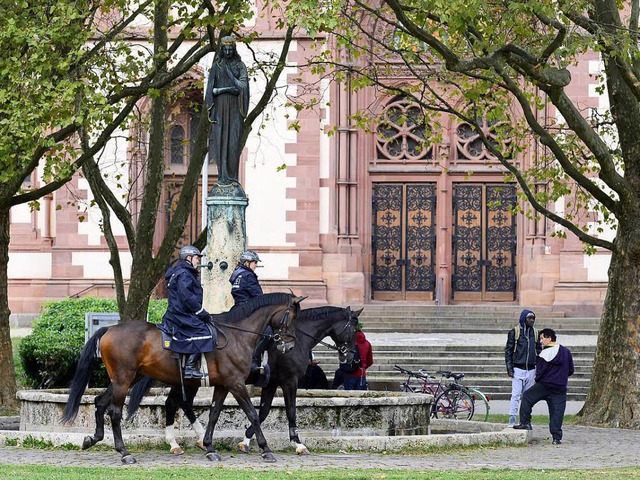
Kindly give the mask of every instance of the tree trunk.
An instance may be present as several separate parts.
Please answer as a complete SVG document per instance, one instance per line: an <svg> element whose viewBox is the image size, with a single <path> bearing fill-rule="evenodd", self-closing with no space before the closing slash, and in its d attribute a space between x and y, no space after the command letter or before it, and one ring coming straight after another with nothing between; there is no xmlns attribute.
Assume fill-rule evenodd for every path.
<svg viewBox="0 0 640 480"><path fill-rule="evenodd" d="M616 239L616 249L613 253L608 274L609 283L603 309L590 389L582 411L584 422L624 428L640 428L640 378L639 374L640 362L639 330L640 318L640 225L636 225L639 221L635 219L630 222L635 225L631 230L620 221Z"/></svg>
<svg viewBox="0 0 640 480"><path fill-rule="evenodd" d="M16 395L16 383L12 352L12 348L10 336L10 326L9 319L10 313L8 302L8 262L9 258L8 253L10 237L9 207L2 207L0 210L0 405L5 407L14 408L17 406Z"/></svg>

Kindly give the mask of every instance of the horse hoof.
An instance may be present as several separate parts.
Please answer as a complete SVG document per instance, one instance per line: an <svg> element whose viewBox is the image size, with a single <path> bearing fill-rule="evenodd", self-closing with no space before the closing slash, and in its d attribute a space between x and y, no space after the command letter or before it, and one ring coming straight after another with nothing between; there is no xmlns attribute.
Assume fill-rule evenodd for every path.
<svg viewBox="0 0 640 480"><path fill-rule="evenodd" d="M84 438L82 446L82 450L85 450L93 446L93 444L92 437L88 436Z"/></svg>
<svg viewBox="0 0 640 480"><path fill-rule="evenodd" d="M262 454L262 458L267 462L269 463L273 463L277 461L275 456L270 452L266 452Z"/></svg>
<svg viewBox="0 0 640 480"><path fill-rule="evenodd" d="M130 465L135 464L136 462L135 458L130 454L123 456L121 460L123 464Z"/></svg>
<svg viewBox="0 0 640 480"><path fill-rule="evenodd" d="M248 454L250 450L248 446L242 442L241 442L237 444L238 451L239 453Z"/></svg>
<svg viewBox="0 0 640 480"><path fill-rule="evenodd" d="M182 448L178 446L179 447L175 447L170 450L170 454L175 455L183 455L184 453L183 449Z"/></svg>
<svg viewBox="0 0 640 480"><path fill-rule="evenodd" d="M213 462L217 461L218 462L222 461L222 459L220 455L214 452L211 452L206 454L206 458L211 461Z"/></svg>
<svg viewBox="0 0 640 480"><path fill-rule="evenodd" d="M304 446L296 448L296 453L299 455L310 455L310 453L306 447Z"/></svg>
<svg viewBox="0 0 640 480"><path fill-rule="evenodd" d="M202 450L205 451L208 449L204 446L204 444L202 440L200 440L196 442L196 446Z"/></svg>

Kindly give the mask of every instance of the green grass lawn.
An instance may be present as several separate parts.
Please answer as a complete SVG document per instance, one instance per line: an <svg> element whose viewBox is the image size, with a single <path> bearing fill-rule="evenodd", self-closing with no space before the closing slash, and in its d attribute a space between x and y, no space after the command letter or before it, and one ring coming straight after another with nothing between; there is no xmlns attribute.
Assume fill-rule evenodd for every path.
<svg viewBox="0 0 640 480"><path fill-rule="evenodd" d="M451 471L433 471L365 469L353 468L355 464L351 463L341 470L312 471L299 469L293 470L272 470L267 467L257 467L252 470L214 466L209 468L187 468L182 466L174 469L161 468L153 469L138 467L108 467L94 468L49 466L11 466L3 465L0 469L0 479L23 480L41 479L54 480L150 480L196 480L200 479L233 480L237 479L268 480L290 479L303 480L343 479L350 480L411 480L418 479L441 480L533 480L578 479L582 480L609 479L630 479L640 477L640 468L603 469L595 470L499 470Z"/></svg>

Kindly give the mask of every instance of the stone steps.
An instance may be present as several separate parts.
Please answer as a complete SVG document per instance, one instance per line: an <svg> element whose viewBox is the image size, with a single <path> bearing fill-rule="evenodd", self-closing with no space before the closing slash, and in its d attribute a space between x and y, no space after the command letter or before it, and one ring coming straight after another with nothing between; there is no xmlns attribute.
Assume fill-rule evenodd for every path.
<svg viewBox="0 0 640 480"><path fill-rule="evenodd" d="M520 306L448 306L437 307L432 305L382 305L375 304L365 306L360 318L367 332L378 333L386 332L411 333L503 333L515 325L522 309ZM596 335L599 330L599 318L566 318L563 312L554 312L548 308L531 308L536 312L538 329L548 327L564 334Z"/></svg>
<svg viewBox="0 0 640 480"><path fill-rule="evenodd" d="M374 363L367 373L370 389L398 390L407 377L393 368L395 364L410 370L423 369L434 375L437 370L465 372L465 384L476 386L495 400L509 400L511 390L511 380L507 377L504 362L504 343L508 330L514 327L523 307L516 305L462 305L437 307L432 305L389 304L366 305L360 317L366 333L375 335L376 341L373 347ZM553 328L566 340L570 335L593 336L593 345L569 345L574 357L576 372L570 380L569 400L584 400L588 390L595 350L595 338L599 331L599 318L568 318L561 312L555 312L548 308L531 308L537 315L536 328ZM313 352L330 381L339 365L334 351L320 345ZM401 334L431 334L447 340L445 344L433 345L433 338L426 344L416 344L416 339L403 343ZM482 338L484 334L500 335L500 344L484 344ZM394 333L394 340L385 342L385 333ZM451 335L446 334L469 334L470 338ZM461 344L452 344L458 338ZM494 336L491 341L497 342Z"/></svg>

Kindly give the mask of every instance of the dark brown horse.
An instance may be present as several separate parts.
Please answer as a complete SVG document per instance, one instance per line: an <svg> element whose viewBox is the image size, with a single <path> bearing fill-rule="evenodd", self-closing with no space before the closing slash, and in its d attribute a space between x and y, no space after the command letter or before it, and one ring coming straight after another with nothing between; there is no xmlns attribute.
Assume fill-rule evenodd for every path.
<svg viewBox="0 0 640 480"><path fill-rule="evenodd" d="M98 348L111 381L107 389L95 398L96 412L96 428L93 437L86 436L82 448L88 449L104 438L104 413L108 413L111 418L115 448L122 456L122 463L132 464L136 462L124 445L121 429L122 409L127 392L131 386L146 375L173 386L180 385L180 376L177 362L170 352L162 348L160 331L156 326L143 321L135 321L99 329L85 345L70 387L69 398L62 419L63 423L72 422L77 415L81 399L91 374ZM271 462L276 460L268 446L260 427L259 417L251 402L245 386L245 380L249 373L252 353L258 340L268 325L273 328L280 351L290 351L295 345L295 334L299 304L304 298L285 293L274 293L257 297L227 313L210 316L220 333L217 350L206 354L210 385L214 385L213 402L204 439L208 459L214 461L222 460L213 447L213 432L227 394L231 392L256 430L256 437L264 459ZM185 380L187 385L197 386L199 380Z"/></svg>
<svg viewBox="0 0 640 480"><path fill-rule="evenodd" d="M299 378L304 375L309 363L309 353L319 342L337 351L340 363L351 362L356 348L354 338L359 316L363 309L353 311L349 306L345 308L330 306L302 309L297 318L296 344L292 351L284 355L274 347L269 350L270 381L262 387L259 413L260 423L264 421L269 413L277 387L282 389L289 426L290 440L298 454L305 454L309 451L299 438L296 417L296 401ZM193 402L199 386L185 388L186 400L182 398L181 388L172 387L165 403L166 429L166 439L170 446L172 454L182 454L183 450L175 440L175 432L173 426L178 408L182 409L198 436L201 437L203 430L193 408ZM142 398L151 386L151 378L145 377L131 389L127 415L131 418L140 404ZM249 449L249 442L255 431L252 425L246 430L244 440L238 446L241 452L247 453ZM335 345L327 344L321 341L327 336L331 337Z"/></svg>

